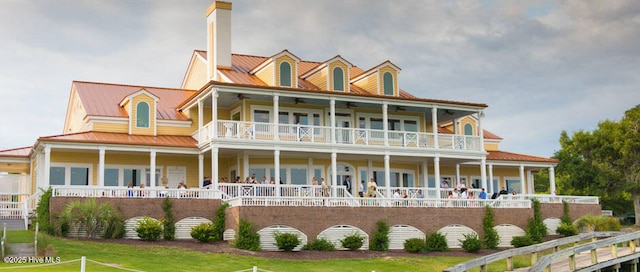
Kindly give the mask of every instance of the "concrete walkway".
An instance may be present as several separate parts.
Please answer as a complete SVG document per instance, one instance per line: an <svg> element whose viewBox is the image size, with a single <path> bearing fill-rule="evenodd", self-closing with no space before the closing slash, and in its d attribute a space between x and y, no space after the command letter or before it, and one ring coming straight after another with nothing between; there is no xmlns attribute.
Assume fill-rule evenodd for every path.
<svg viewBox="0 0 640 272"><path fill-rule="evenodd" d="M33 243L17 243L15 244L8 244L8 248L9 255L7 256L35 256L35 252L34 245Z"/></svg>

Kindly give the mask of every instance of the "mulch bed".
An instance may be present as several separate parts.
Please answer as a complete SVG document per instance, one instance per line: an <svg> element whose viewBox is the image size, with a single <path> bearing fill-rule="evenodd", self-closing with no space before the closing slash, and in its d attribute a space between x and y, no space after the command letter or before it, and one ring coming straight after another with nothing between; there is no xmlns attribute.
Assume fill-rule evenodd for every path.
<svg viewBox="0 0 640 272"><path fill-rule="evenodd" d="M133 239L97 239L92 241L100 242L124 244L128 245L145 246L177 247L207 253L221 253L268 258L307 260L317 260L347 258L380 258L403 257L443 256L468 257L479 257L497 252L499 250L488 250L484 249L477 253L468 253L461 249L452 249L446 252L433 252L416 254L406 252L402 250L392 250L385 252L365 250L349 251L344 250L336 251L313 251L305 250L293 252L269 251L262 251L256 252L245 250L235 248L226 242L202 243L192 239L168 241L163 240L152 242Z"/></svg>

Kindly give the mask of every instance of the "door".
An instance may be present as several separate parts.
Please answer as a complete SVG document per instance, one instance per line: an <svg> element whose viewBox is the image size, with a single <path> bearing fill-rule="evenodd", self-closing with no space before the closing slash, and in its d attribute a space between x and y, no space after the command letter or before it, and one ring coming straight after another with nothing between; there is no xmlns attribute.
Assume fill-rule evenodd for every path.
<svg viewBox="0 0 640 272"><path fill-rule="evenodd" d="M353 139L352 134L352 119L349 113L345 115L341 116L336 115L336 125L335 123L336 131L336 143L351 144Z"/></svg>
<svg viewBox="0 0 640 272"><path fill-rule="evenodd" d="M166 186L173 189L177 188L178 185L180 181L185 180L186 183L186 167L180 166L170 166L168 167L167 168L167 182Z"/></svg>

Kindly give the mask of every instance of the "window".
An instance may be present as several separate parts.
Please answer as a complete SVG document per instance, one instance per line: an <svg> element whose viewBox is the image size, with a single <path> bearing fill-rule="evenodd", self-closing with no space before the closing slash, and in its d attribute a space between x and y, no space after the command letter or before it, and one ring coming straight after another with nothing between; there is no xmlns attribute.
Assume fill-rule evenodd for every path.
<svg viewBox="0 0 640 272"><path fill-rule="evenodd" d="M70 176L70 184L73 185L88 185L89 179L89 170L88 168L78 167L71 167Z"/></svg>
<svg viewBox="0 0 640 272"><path fill-rule="evenodd" d="M65 185L65 167L51 167L50 170L50 185Z"/></svg>
<svg viewBox="0 0 640 272"><path fill-rule="evenodd" d="M141 128L149 128L150 124L149 120L150 118L149 105L145 102L139 102L136 107L136 127Z"/></svg>
<svg viewBox="0 0 640 272"><path fill-rule="evenodd" d="M291 168L291 184L297 184L301 185L309 183L311 181L307 182L307 169L305 168Z"/></svg>
<svg viewBox="0 0 640 272"><path fill-rule="evenodd" d="M391 73L389 72L385 72L383 76L383 81L384 95L394 95L394 88L393 77Z"/></svg>
<svg viewBox="0 0 640 272"><path fill-rule="evenodd" d="M265 110L255 110L254 113L254 122L269 123L270 121L270 112Z"/></svg>
<svg viewBox="0 0 640 272"><path fill-rule="evenodd" d="M292 86L291 65L287 62L282 62L280 65L280 86L285 86L290 87Z"/></svg>
<svg viewBox="0 0 640 272"><path fill-rule="evenodd" d="M105 169L104 176L104 185L107 186L120 186L119 181L119 169Z"/></svg>
<svg viewBox="0 0 640 272"><path fill-rule="evenodd" d="M472 125L467 123L467 124L464 125L464 134L467 135L473 135L473 129Z"/></svg>
<svg viewBox="0 0 640 272"><path fill-rule="evenodd" d="M344 74L343 70L339 67L337 67L333 69L333 89L336 91L344 91Z"/></svg>
<svg viewBox="0 0 640 272"><path fill-rule="evenodd" d="M138 186L140 185L141 177L141 171L138 169L124 169L124 184L126 187L130 183L134 186Z"/></svg>

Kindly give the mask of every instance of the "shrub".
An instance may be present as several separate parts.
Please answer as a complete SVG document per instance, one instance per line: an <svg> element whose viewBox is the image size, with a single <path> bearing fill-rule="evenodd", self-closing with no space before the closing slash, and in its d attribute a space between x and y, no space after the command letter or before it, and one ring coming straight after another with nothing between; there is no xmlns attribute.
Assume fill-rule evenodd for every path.
<svg viewBox="0 0 640 272"><path fill-rule="evenodd" d="M144 217L144 219L138 221L138 225L135 229L139 238L145 241L157 241L163 233L162 227L162 223L149 217Z"/></svg>
<svg viewBox="0 0 640 272"><path fill-rule="evenodd" d="M436 232L429 235L426 240L426 247L427 251L439 251L441 252L448 251L448 244L445 236L439 233L440 232Z"/></svg>
<svg viewBox="0 0 640 272"><path fill-rule="evenodd" d="M47 234L54 235L54 225L50 221L50 216L49 207L50 199L52 195L52 190L50 187L46 190L40 189L43 193L40 197L40 199L36 208L36 219L39 225L40 230L46 232Z"/></svg>
<svg viewBox="0 0 640 272"><path fill-rule="evenodd" d="M579 231L587 232L592 231L620 231L620 226L619 222L612 217L601 215L593 216L595 215L584 215L577 220L576 224Z"/></svg>
<svg viewBox="0 0 640 272"><path fill-rule="evenodd" d="M482 246L481 242L478 238L477 234L473 233L468 233L470 234L464 234L464 238L463 240L459 240L462 244L462 248L466 251L471 253L475 253L479 251L480 250Z"/></svg>
<svg viewBox="0 0 640 272"><path fill-rule="evenodd" d="M383 220L379 220L377 223L377 232L375 232L373 238L371 242L370 247L371 250L380 251L388 251L389 249L389 236L388 238L389 230L389 225Z"/></svg>
<svg viewBox="0 0 640 272"><path fill-rule="evenodd" d="M534 241L528 236L516 236L512 238L511 245L512 245L517 248L527 246L534 244Z"/></svg>
<svg viewBox="0 0 640 272"><path fill-rule="evenodd" d="M110 238L115 238L124 234L124 222L119 212L114 210L109 203L98 204L95 198L89 198L82 202L78 201L73 201L66 204L65 209L61 212L56 228L56 232L65 235L71 225L81 229L85 229L85 238L95 238L100 230L105 237ZM105 233L106 230L110 233Z"/></svg>
<svg viewBox="0 0 640 272"><path fill-rule="evenodd" d="M166 197L163 202L162 208L165 213L165 217L163 221L163 236L164 240L168 240L168 241L176 239L175 238L175 220L173 216L172 207L172 202L170 198Z"/></svg>
<svg viewBox="0 0 640 272"><path fill-rule="evenodd" d="M571 223L567 223L563 222L557 227L556 232L561 235L566 236L572 236L577 234L577 231L575 227Z"/></svg>
<svg viewBox="0 0 640 272"><path fill-rule="evenodd" d="M569 212L569 204L566 200L562 200L563 206L563 215L560 222L570 224L572 223Z"/></svg>
<svg viewBox="0 0 640 272"><path fill-rule="evenodd" d="M362 247L363 246L365 237L361 236L357 233L353 233L355 234L345 236L344 239L340 240L342 247L346 248L350 250L356 250Z"/></svg>
<svg viewBox="0 0 640 272"><path fill-rule="evenodd" d="M534 211L534 215L533 219L530 219L528 226L527 233L529 237L534 243L539 243L543 241L543 237L547 235L547 229L542 219L540 208L540 203L538 199L533 199L532 202Z"/></svg>
<svg viewBox="0 0 640 272"><path fill-rule="evenodd" d="M298 235L293 233L281 233L277 232L273 234L276 241L276 246L281 250L287 251L291 251L300 244L300 241Z"/></svg>
<svg viewBox="0 0 640 272"><path fill-rule="evenodd" d="M254 251L261 251L260 242L260 238L259 234L253 231L251 223L241 218L238 228L239 232L238 230L237 236L235 242L235 246L240 249L244 249Z"/></svg>
<svg viewBox="0 0 640 272"><path fill-rule="evenodd" d="M404 250L411 253L417 253L426 252L427 250L426 243L425 239L416 238L413 238L405 240L404 245Z"/></svg>
<svg viewBox="0 0 640 272"><path fill-rule="evenodd" d="M215 241L215 235L214 224L212 223L202 223L198 225L193 227L190 233L191 237L201 242L205 243Z"/></svg>
<svg viewBox="0 0 640 272"><path fill-rule="evenodd" d="M483 219L483 225L484 235L482 238L482 243L484 248L491 249L497 249L499 242L499 236L497 232L494 228L494 217L493 210L488 204L485 208L485 215Z"/></svg>
<svg viewBox="0 0 640 272"><path fill-rule="evenodd" d="M319 238L314 241L314 242L306 244L303 248L305 250L329 251L333 251L336 249L334 244L324 238Z"/></svg>
<svg viewBox="0 0 640 272"><path fill-rule="evenodd" d="M225 229L225 210L229 207L229 203L224 203L218 208L216 212L215 217L213 224L213 231L215 235L215 241L219 241L223 240L223 237Z"/></svg>

